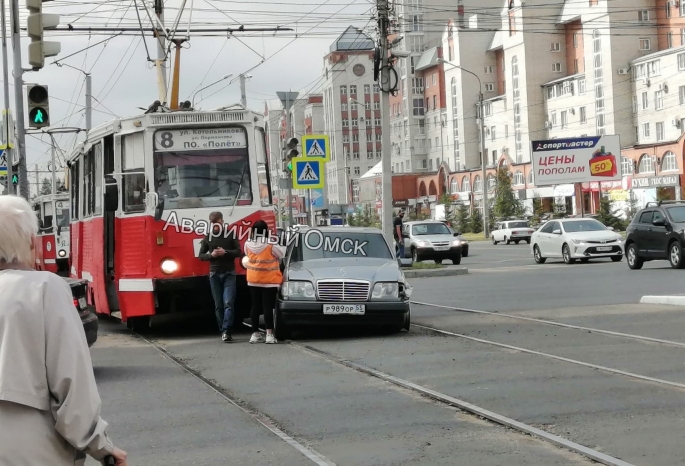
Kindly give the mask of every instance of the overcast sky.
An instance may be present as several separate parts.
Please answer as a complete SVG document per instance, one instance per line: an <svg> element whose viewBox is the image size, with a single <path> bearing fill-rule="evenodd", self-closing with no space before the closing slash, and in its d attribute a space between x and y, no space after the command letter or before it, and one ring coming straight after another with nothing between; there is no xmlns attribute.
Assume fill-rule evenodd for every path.
<svg viewBox="0 0 685 466"><path fill-rule="evenodd" d="M276 91L289 90L321 92L323 59L333 41L351 24L373 33L375 25L371 20L373 3L368 0L333 0L312 2L305 0L187 0L176 37L185 38L192 6L192 28L220 28L244 26L248 28L293 28L294 32L241 33L229 39L216 32L214 37L191 36L181 53L180 101L191 100L194 92L232 73L234 78L247 71L253 76L246 84L248 107L262 112L265 100L274 99ZM147 107L158 98L157 73L147 54L154 59L157 53L157 43L148 32L144 41L141 34L114 37L109 33L50 33L48 39L61 41L62 51L58 57L47 58L44 70L24 74L25 83L48 84L51 97L50 106L52 127L85 127L85 74L77 69L91 72L93 92L93 127L119 116L130 116L141 112L136 107ZM75 27L140 27L135 7L137 3L143 28L150 28L150 20L141 0L54 0L45 4L44 12L62 14L61 26L71 24ZM240 96L238 79L229 86L230 78L196 95L196 107L207 110L239 102ZM50 160L49 135L26 136L28 168L34 170L36 162L44 170ZM165 24L171 28L183 0L166 0L165 5ZM8 53L11 109L15 109L11 43L8 39ZM73 147L75 135L71 134L55 135L60 149L66 151ZM24 66L28 68L27 57L28 38L23 37L21 48ZM21 27L25 27L24 0L20 0ZM78 53L82 49L109 38L107 42ZM299 37L284 49L278 51L295 38ZM56 59L65 66L53 64Z"/></svg>

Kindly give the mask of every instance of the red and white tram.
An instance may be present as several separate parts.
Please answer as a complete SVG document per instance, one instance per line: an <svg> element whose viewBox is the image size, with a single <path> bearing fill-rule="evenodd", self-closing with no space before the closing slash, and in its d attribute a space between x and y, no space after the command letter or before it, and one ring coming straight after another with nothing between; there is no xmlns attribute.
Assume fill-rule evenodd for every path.
<svg viewBox="0 0 685 466"><path fill-rule="evenodd" d="M227 225L249 225L262 218L275 233L275 212L272 200L263 116L237 105L213 111L169 111L113 120L89 131L87 138L69 157L69 184L71 207L71 276L88 280L88 301L101 314L120 313L121 319L132 328L148 328L152 315L214 309L208 280L209 264L198 259L201 235L192 228L208 221L211 211L221 211ZM247 316L250 295L246 292L245 270L236 259L238 279L236 318ZM243 234L241 246L247 238Z"/></svg>
<svg viewBox="0 0 685 466"><path fill-rule="evenodd" d="M40 196L33 200L34 210L39 220L39 231L34 243L35 249L35 269L47 271L64 275L69 275L70 242L69 221L69 194L65 192Z"/></svg>

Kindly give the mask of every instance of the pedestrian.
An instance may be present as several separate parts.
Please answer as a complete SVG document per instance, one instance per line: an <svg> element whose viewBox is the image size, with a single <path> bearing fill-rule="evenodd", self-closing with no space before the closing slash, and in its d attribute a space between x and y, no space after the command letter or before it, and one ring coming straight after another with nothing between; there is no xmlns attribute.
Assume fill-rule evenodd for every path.
<svg viewBox="0 0 685 466"><path fill-rule="evenodd" d="M399 248L398 255L399 258L404 258L405 251L404 242L402 235L404 211L400 210L397 217L393 220L393 232L394 238L397 243Z"/></svg>
<svg viewBox="0 0 685 466"><path fill-rule="evenodd" d="M269 232L267 224L260 219L252 227L252 233L250 238L245 244L245 256L243 260L243 264L247 271L247 280L251 295L251 310L252 336L249 343L258 343L264 341L268 344L278 343L273 333L273 319L277 293L282 283L283 279L279 261L285 256L285 248L277 244L272 244L269 240ZM266 326L266 341L259 331L259 315L263 313Z"/></svg>
<svg viewBox="0 0 685 466"><path fill-rule="evenodd" d="M234 233L228 234L221 212L212 212L209 217L211 224L211 232L202 239L199 256L200 260L210 262L209 280L215 306L215 314L222 340L227 343L232 342L232 332L234 321L234 306L236 291L236 282L235 259L242 256L239 242Z"/></svg>
<svg viewBox="0 0 685 466"><path fill-rule="evenodd" d="M113 445L107 433L108 424L100 417L101 405L88 345L82 323L74 307L71 289L64 279L53 273L33 270L35 254L33 243L38 230L37 217L28 202L18 196L2 195L0 199L0 315L0 465L27 466L39 465L68 466L84 464L86 454L101 462L108 456L113 456L117 466L127 466L127 453Z"/></svg>

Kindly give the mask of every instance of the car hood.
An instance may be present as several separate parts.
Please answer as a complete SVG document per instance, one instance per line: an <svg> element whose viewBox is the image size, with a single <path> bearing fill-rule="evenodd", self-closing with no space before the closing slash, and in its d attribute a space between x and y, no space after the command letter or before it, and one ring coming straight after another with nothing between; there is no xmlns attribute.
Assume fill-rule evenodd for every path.
<svg viewBox="0 0 685 466"><path fill-rule="evenodd" d="M567 232L565 236L575 239L589 241L607 241L612 240L623 239L617 233L610 231L591 231L587 232Z"/></svg>
<svg viewBox="0 0 685 466"><path fill-rule="evenodd" d="M448 234L443 234L439 235L418 235L413 237L417 241L427 241L431 243L438 242L447 242L458 239L452 235Z"/></svg>
<svg viewBox="0 0 685 466"><path fill-rule="evenodd" d="M329 259L319 259L302 262L292 262L286 271L286 280L306 280L314 282L319 280L334 279L367 280L371 282L384 281L404 281L404 276L396 260L392 259L358 258L333 258Z"/></svg>

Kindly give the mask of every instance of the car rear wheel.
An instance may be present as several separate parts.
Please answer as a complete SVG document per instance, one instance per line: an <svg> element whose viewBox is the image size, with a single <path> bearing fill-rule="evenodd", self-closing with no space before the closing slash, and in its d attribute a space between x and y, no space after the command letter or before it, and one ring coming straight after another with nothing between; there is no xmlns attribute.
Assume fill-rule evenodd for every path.
<svg viewBox="0 0 685 466"><path fill-rule="evenodd" d="M541 256L541 252L538 246L536 244L534 247L534 256L535 262L539 264L543 264L546 262L546 258L545 258Z"/></svg>
<svg viewBox="0 0 685 466"><path fill-rule="evenodd" d="M436 259L434 260L435 264L440 265L444 262L443 261L441 258L440 260Z"/></svg>
<svg viewBox="0 0 685 466"><path fill-rule="evenodd" d="M566 264L572 264L576 261L571 256L569 245L565 244L562 248L562 253L563 259Z"/></svg>
<svg viewBox="0 0 685 466"><path fill-rule="evenodd" d="M404 324L401 328L407 331L411 330L410 329L411 323L411 311L408 311L405 316L405 319Z"/></svg>
<svg viewBox="0 0 685 466"><path fill-rule="evenodd" d="M526 243L529 244L531 243L531 239L526 239Z"/></svg>
<svg viewBox="0 0 685 466"><path fill-rule="evenodd" d="M673 269L681 269L685 266L685 262L682 256L682 250L680 246L679 242L676 241L671 244L669 248L669 261Z"/></svg>
<svg viewBox="0 0 685 466"><path fill-rule="evenodd" d="M517 243L517 246L520 242L520 240L515 240L516 241L514 241L516 245Z"/></svg>
<svg viewBox="0 0 685 466"><path fill-rule="evenodd" d="M143 316L141 317L134 317L128 318L126 324L128 328L137 333L143 333L150 329L150 316Z"/></svg>
<svg viewBox="0 0 685 466"><path fill-rule="evenodd" d="M644 260L640 258L638 254L636 245L634 243L629 245L626 254L628 264L629 268L634 270L641 269L643 265Z"/></svg>
<svg viewBox="0 0 685 466"><path fill-rule="evenodd" d="M468 257L468 249L464 250L463 249L462 256L463 257Z"/></svg>
<svg viewBox="0 0 685 466"><path fill-rule="evenodd" d="M504 243L508 245L512 242L505 236L504 237Z"/></svg>

